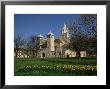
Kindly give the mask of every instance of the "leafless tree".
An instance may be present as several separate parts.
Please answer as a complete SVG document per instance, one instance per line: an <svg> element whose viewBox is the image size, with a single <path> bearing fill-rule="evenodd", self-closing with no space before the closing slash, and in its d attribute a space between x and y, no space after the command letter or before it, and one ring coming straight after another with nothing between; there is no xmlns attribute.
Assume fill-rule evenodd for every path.
<svg viewBox="0 0 110 89"><path fill-rule="evenodd" d="M92 14L94 15L89 14L91 15L82 14L84 15L80 15L81 18L73 23L73 24L69 26L70 32L70 41L67 47L72 50L76 51L77 52L77 56L80 57L80 51L85 50L89 50L90 52L91 48L93 52L94 50L96 53L97 45L97 19L96 15Z"/></svg>
<svg viewBox="0 0 110 89"><path fill-rule="evenodd" d="M23 39L23 35L22 34L18 34L14 36L14 46L16 58L18 56L18 52L20 48L23 48L24 43L25 45L25 40Z"/></svg>
<svg viewBox="0 0 110 89"><path fill-rule="evenodd" d="M92 53L96 55L97 51L97 15L95 14L82 14L80 15L82 23L82 24L85 29L86 33L86 36L89 36L88 45L88 50L91 54Z"/></svg>
<svg viewBox="0 0 110 89"><path fill-rule="evenodd" d="M32 57L33 57L37 56L38 46L37 37L33 35L34 36L30 36L27 43L27 50L31 52L32 52Z"/></svg>

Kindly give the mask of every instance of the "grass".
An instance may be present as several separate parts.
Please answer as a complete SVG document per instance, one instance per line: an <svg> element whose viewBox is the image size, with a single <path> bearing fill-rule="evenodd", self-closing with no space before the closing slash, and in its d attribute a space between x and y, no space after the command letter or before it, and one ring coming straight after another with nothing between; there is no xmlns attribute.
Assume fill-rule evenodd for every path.
<svg viewBox="0 0 110 89"><path fill-rule="evenodd" d="M14 70L15 76L96 76L97 74L97 61L95 57L90 57L86 58L68 58L70 59L64 58L56 58L40 59L36 58L24 59L15 59L14 64Z"/></svg>

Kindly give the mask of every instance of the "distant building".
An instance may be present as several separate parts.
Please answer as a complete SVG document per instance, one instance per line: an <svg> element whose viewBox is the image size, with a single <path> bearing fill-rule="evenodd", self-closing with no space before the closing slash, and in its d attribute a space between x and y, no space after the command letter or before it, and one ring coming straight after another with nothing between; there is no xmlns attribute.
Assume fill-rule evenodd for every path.
<svg viewBox="0 0 110 89"><path fill-rule="evenodd" d="M18 50L14 49L14 56L18 58L29 58L29 55L28 55L26 50L22 48L18 48Z"/></svg>

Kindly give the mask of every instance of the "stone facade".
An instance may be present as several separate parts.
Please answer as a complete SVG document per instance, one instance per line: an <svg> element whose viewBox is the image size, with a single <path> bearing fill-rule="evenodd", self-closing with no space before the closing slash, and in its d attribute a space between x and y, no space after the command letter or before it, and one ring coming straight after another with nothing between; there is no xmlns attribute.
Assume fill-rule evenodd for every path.
<svg viewBox="0 0 110 89"><path fill-rule="evenodd" d="M76 52L68 49L64 48L64 45L68 43L69 41L69 30L66 25L65 23L63 27L63 29L62 27L60 38L59 39L55 39L54 36L54 34L50 31L47 35L47 39L44 39L42 35L40 35L42 34L38 35L39 44L37 44L41 47L39 47L40 49L38 53L38 57L43 58L43 57L47 58L62 57L68 57L66 56L71 57L76 57ZM81 56L82 57L86 57L86 51L82 51L80 52ZM42 46L45 45L44 47Z"/></svg>
<svg viewBox="0 0 110 89"><path fill-rule="evenodd" d="M54 58L59 57L57 58L65 57L63 58L68 57L75 57L77 56L75 51L73 51L64 47L67 43L68 45L69 39L69 30L66 25L65 23L63 27L61 30L60 38L59 39L55 39L54 35L51 31L47 34L47 38L45 40L44 38L41 34L37 36L38 45L38 49L39 49L36 55L37 55L38 58ZM20 58L29 58L29 56L31 53L31 52L29 53L28 51L28 53L24 50L22 49L18 51L17 57ZM80 54L81 57L86 57L86 51L81 51ZM14 55L16 55L15 53Z"/></svg>

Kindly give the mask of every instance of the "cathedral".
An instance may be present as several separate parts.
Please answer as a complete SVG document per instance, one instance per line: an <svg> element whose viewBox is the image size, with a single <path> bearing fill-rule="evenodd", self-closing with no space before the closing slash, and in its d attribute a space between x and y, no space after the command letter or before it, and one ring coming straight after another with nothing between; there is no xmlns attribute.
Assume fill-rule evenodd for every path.
<svg viewBox="0 0 110 89"><path fill-rule="evenodd" d="M69 30L67 26L66 25L65 23L61 30L61 33L59 39L55 39L54 35L51 31L46 35L46 37L47 35L46 40L41 34L37 36L37 43L38 47L37 56L39 58L56 58L56 57L60 58L71 57L75 57L77 56L76 51L72 51L72 50L66 48L65 45L68 44L69 40L70 42ZM29 58L29 56L26 52L26 51L22 49L19 49L18 53L17 51L17 58ZM80 57L86 57L86 51L80 51ZM16 51L15 53L16 49L14 52L14 56L16 56Z"/></svg>
<svg viewBox="0 0 110 89"><path fill-rule="evenodd" d="M69 30L67 26L66 25L65 23L61 30L61 33L59 39L55 39L54 35L51 31L47 34L47 38L45 40L41 34L37 36L39 37L37 37L39 49L38 52L37 57L42 58L48 58L63 57L76 57L76 52L66 48L65 45L68 44L70 38L69 35ZM80 52L81 56L82 57L86 57L86 51L82 51Z"/></svg>

